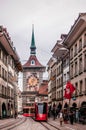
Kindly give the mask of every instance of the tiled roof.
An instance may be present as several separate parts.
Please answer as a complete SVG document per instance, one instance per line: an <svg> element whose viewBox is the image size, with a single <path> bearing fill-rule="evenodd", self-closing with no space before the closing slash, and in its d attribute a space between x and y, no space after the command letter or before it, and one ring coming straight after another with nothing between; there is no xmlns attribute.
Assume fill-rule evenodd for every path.
<svg viewBox="0 0 86 130"><path fill-rule="evenodd" d="M31 55L28 60L23 66L23 68L32 67L44 67L38 60L36 56L35 55ZM35 61L35 64L31 64L32 59L33 60Z"/></svg>

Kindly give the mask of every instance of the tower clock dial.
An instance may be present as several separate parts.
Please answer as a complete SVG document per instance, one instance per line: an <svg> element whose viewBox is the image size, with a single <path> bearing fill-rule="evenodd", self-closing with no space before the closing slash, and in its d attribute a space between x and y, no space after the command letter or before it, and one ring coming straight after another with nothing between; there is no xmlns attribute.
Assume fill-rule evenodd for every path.
<svg viewBox="0 0 86 130"><path fill-rule="evenodd" d="M28 80L28 84L31 86L36 86L38 82L38 80L36 76L30 76Z"/></svg>

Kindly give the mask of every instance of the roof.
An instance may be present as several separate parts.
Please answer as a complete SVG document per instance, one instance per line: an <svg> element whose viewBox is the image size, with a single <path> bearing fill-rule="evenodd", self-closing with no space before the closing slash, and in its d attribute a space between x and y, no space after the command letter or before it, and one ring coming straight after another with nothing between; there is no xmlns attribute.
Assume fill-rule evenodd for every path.
<svg viewBox="0 0 86 130"><path fill-rule="evenodd" d="M71 25L70 31L68 33L67 37L65 39L63 44L70 46L71 46L73 42L77 39L78 35L79 37L83 31L86 27L86 13L80 13L78 17L75 21L73 25L72 27Z"/></svg>
<svg viewBox="0 0 86 130"><path fill-rule="evenodd" d="M23 68L32 68L34 67L37 68L35 67L44 68L46 67L42 65L38 60L36 56L37 55L30 55L29 59L28 60L23 66ZM31 64L32 59L33 60L35 61L35 64Z"/></svg>
<svg viewBox="0 0 86 130"><path fill-rule="evenodd" d="M32 25L32 34L31 47L30 46L31 51L30 54L36 54L36 48L35 44L34 31L34 25Z"/></svg>

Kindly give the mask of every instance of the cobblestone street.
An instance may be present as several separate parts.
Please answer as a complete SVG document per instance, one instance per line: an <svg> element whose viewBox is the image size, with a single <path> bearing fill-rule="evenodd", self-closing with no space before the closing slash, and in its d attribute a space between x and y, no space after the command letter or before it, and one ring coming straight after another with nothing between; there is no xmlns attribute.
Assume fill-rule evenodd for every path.
<svg viewBox="0 0 86 130"><path fill-rule="evenodd" d="M42 125L40 122L35 121L31 118L27 117L27 120L23 123L18 126L15 127L14 125L14 128L10 128L10 129L11 130L48 130L43 126ZM65 124L63 123L62 127L61 125L60 127L59 119L57 119L53 120L51 117L49 120L48 118L48 123L57 127L58 129L59 130L83 130L81 129L85 130L86 129L86 125L78 124L79 123L74 123L74 125L69 124L71 123ZM19 118L15 119L11 118L13 119L8 119L0 120L0 127L5 124L10 122L13 121L17 120ZM56 128L52 128L50 125L49 130L56 130ZM4 130L8 130L9 128L3 128L5 129L1 129ZM21 118L25 118L23 117L18 117ZM41 123L45 123L47 122L43 122Z"/></svg>

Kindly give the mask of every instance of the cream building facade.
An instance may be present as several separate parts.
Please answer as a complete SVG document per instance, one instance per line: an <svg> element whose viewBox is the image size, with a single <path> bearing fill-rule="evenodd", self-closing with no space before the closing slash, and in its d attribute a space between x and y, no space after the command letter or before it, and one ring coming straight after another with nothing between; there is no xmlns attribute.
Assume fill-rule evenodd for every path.
<svg viewBox="0 0 86 130"><path fill-rule="evenodd" d="M22 67L20 62L19 57L14 46L13 47L13 42L12 42L6 29L2 26L0 26L0 118L13 117L16 109L17 112L17 95L18 79L18 72L22 70Z"/></svg>
<svg viewBox="0 0 86 130"><path fill-rule="evenodd" d="M71 82L76 88L75 94L72 96L76 99L75 100L71 100L70 104L72 107L73 103L75 103L77 107L81 107L84 104L86 107L86 13L80 13L78 17L74 24L70 30L67 37L64 41L64 44L68 46L69 49L70 47L70 80Z"/></svg>
<svg viewBox="0 0 86 130"><path fill-rule="evenodd" d="M56 58L57 61L56 66L56 70L54 75L56 75L56 101L55 99L57 106L60 102L62 106L64 109L66 103L71 107L76 106L74 107L79 108L83 106L86 106L86 13L80 13L77 19L71 28L68 34L63 38L61 37L62 39L57 41L57 42L53 48L51 52L53 52L53 53L52 57ZM66 84L68 80L74 85L76 89L71 98L70 103L68 99L64 99L64 90L66 86ZM50 67L52 64L52 62L49 62L48 67L48 73L50 76L50 71L54 70ZM49 81L49 88L51 88L52 84L51 86L52 79L50 80ZM52 97L53 91L51 91L50 95L52 99ZM55 86L54 84L53 82L53 86ZM51 90L53 89L48 89ZM52 100L51 103L52 105Z"/></svg>

